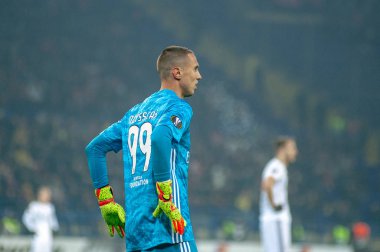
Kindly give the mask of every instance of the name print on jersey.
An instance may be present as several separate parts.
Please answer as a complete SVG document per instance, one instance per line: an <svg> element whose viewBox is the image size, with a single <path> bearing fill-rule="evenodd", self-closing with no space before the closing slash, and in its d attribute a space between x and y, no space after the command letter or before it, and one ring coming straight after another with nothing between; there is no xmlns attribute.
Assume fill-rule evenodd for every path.
<svg viewBox="0 0 380 252"><path fill-rule="evenodd" d="M157 112L155 111L147 111L149 112L144 112L133 115L132 114L129 118L129 123L132 124L136 122L140 122L144 121L148 119L153 119L157 117Z"/></svg>

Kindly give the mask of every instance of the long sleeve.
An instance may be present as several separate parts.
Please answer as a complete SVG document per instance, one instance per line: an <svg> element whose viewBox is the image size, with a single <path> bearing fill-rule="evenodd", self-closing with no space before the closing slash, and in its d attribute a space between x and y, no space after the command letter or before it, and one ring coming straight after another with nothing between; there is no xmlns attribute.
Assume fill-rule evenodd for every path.
<svg viewBox="0 0 380 252"><path fill-rule="evenodd" d="M156 181L166 181L170 179L170 154L172 139L173 138L171 130L169 127L162 125L156 127L153 132L151 137L151 141L152 155L151 159L153 170L154 177Z"/></svg>
<svg viewBox="0 0 380 252"><path fill-rule="evenodd" d="M109 183L108 180L108 176L106 160L106 156L107 152L111 151L118 152L122 147L122 131L121 120L120 122L115 123L109 127L92 140L87 146L86 149L88 164L92 181L95 188L100 188L105 186Z"/></svg>

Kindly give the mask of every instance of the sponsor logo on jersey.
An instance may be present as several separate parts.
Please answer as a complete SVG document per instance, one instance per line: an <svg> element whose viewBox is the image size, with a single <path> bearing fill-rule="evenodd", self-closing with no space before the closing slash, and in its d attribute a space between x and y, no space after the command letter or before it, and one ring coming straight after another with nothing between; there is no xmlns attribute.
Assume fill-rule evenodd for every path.
<svg viewBox="0 0 380 252"><path fill-rule="evenodd" d="M182 127L182 122L177 116L173 115L172 117L171 115L171 120L172 122L175 126L176 127L179 129L183 128Z"/></svg>

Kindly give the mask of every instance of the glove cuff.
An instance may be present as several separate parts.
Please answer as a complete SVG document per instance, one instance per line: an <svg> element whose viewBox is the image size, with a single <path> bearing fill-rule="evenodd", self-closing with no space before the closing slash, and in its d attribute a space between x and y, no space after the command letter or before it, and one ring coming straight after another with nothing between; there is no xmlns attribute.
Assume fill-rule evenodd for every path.
<svg viewBox="0 0 380 252"><path fill-rule="evenodd" d="M111 202L115 202L114 201L113 197L112 199L110 199L102 201L98 201L98 205L101 206L105 205Z"/></svg>
<svg viewBox="0 0 380 252"><path fill-rule="evenodd" d="M114 201L113 193L112 190L111 186L107 185L107 186L101 188L95 189L95 194L98 200L100 206L103 205L110 203L110 202Z"/></svg>
<svg viewBox="0 0 380 252"><path fill-rule="evenodd" d="M167 202L172 200L172 189L171 184L172 186L172 182L171 180L167 180L167 181L160 182L156 182L156 188L158 196L158 198L162 201Z"/></svg>

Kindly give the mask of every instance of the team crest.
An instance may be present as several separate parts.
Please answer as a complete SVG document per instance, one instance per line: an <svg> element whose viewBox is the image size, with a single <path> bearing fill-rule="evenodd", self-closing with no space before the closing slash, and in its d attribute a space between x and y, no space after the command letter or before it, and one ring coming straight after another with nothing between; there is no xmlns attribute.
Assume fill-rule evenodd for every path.
<svg viewBox="0 0 380 252"><path fill-rule="evenodd" d="M175 126L176 127L179 129L183 128L182 127L182 122L178 117L173 115L172 117L171 115L171 120L172 122Z"/></svg>

